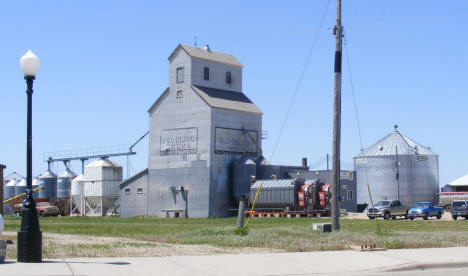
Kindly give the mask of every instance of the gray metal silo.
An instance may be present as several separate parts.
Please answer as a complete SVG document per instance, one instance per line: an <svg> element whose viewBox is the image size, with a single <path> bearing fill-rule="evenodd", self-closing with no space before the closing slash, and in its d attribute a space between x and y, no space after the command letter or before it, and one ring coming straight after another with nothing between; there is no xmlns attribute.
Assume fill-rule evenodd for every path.
<svg viewBox="0 0 468 276"><path fill-rule="evenodd" d="M4 177L4 184L7 185L5 184L12 180L21 180L26 178L20 174L16 172L13 172L8 175Z"/></svg>
<svg viewBox="0 0 468 276"><path fill-rule="evenodd" d="M243 157L238 161L234 163L233 168L233 195L238 201L241 196L248 197L250 192L251 180L251 176L256 177L257 164L251 159L247 157Z"/></svg>
<svg viewBox="0 0 468 276"><path fill-rule="evenodd" d="M365 203L370 204L370 199L366 183L369 183L371 193L374 203L381 200L400 199L402 203L411 207L417 202L422 201L428 201L435 202L437 194L439 190L439 178L438 155L431 151L430 148L422 146L399 132L396 126L395 130L373 145L363 150L358 156L354 157L354 165L357 172L357 203L361 204Z"/></svg>
<svg viewBox="0 0 468 276"><path fill-rule="evenodd" d="M15 190L15 196L18 195L19 195L25 192L27 186L26 185L26 179L24 179L20 180L20 181L16 183Z"/></svg>
<svg viewBox="0 0 468 276"><path fill-rule="evenodd" d="M15 196L15 190L16 184L20 182L20 180L12 179L4 186L4 200L9 199Z"/></svg>
<svg viewBox="0 0 468 276"><path fill-rule="evenodd" d="M33 190L39 187L39 183L38 178L40 176L33 178L32 183L32 188ZM37 192L33 192L33 198L38 198L39 196L39 191L35 191Z"/></svg>
<svg viewBox="0 0 468 276"><path fill-rule="evenodd" d="M57 195L57 175L52 172L48 169L47 171L41 174L38 179L38 183L40 186L44 186L44 189L40 190L39 189L39 193L38 197L40 198L44 198L49 199L50 204L55 204L56 199Z"/></svg>
<svg viewBox="0 0 468 276"><path fill-rule="evenodd" d="M68 168L61 174L60 174L57 180L57 198L69 198L71 195L71 182L77 175L72 171Z"/></svg>

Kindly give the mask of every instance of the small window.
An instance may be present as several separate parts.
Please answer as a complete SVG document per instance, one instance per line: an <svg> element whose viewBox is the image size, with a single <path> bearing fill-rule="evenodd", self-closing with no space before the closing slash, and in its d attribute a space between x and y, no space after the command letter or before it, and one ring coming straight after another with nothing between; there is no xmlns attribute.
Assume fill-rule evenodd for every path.
<svg viewBox="0 0 468 276"><path fill-rule="evenodd" d="M181 67L177 68L177 70L176 79L177 83L181 83L184 82L184 68L182 67Z"/></svg>
<svg viewBox="0 0 468 276"><path fill-rule="evenodd" d="M204 80L209 80L209 67L204 67Z"/></svg>
<svg viewBox="0 0 468 276"><path fill-rule="evenodd" d="M130 189L128 188L125 189L125 194L128 195L130 194Z"/></svg>
<svg viewBox="0 0 468 276"><path fill-rule="evenodd" d="M353 200L353 190L348 190L347 193L347 200Z"/></svg>
<svg viewBox="0 0 468 276"><path fill-rule="evenodd" d="M226 73L226 82L227 84L231 84L231 73L232 72L228 71Z"/></svg>
<svg viewBox="0 0 468 276"><path fill-rule="evenodd" d="M183 91L182 90L178 90L176 94L177 94L176 97L179 98L183 98Z"/></svg>
<svg viewBox="0 0 468 276"><path fill-rule="evenodd" d="M137 194L143 194L143 189L141 188L137 188Z"/></svg>

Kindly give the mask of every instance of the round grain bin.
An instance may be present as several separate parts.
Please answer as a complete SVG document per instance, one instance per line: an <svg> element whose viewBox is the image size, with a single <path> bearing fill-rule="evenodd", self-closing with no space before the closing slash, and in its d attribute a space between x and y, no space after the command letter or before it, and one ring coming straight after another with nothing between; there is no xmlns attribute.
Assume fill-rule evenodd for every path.
<svg viewBox="0 0 468 276"><path fill-rule="evenodd" d="M75 207L81 215L82 211L84 203L84 195L85 179L83 174L80 174L72 180L71 185L71 199L72 197L74 207Z"/></svg>
<svg viewBox="0 0 468 276"><path fill-rule="evenodd" d="M9 181L14 180L21 180L26 178L20 174L16 172L13 172L4 177L4 185L6 185Z"/></svg>
<svg viewBox="0 0 468 276"><path fill-rule="evenodd" d="M27 187L26 183L26 179L23 179L18 182L17 183L15 187L15 196L24 193Z"/></svg>
<svg viewBox="0 0 468 276"><path fill-rule="evenodd" d="M52 172L48 169L47 171L41 174L38 178L38 184L45 187L43 188L45 189L39 190L39 194L38 197L41 198L50 199L48 200L51 204L55 204L55 202L57 195L57 175Z"/></svg>
<svg viewBox="0 0 468 276"><path fill-rule="evenodd" d="M57 180L57 198L69 198L71 195L71 182L77 175L72 171L68 168L61 174L60 174Z"/></svg>
<svg viewBox="0 0 468 276"><path fill-rule="evenodd" d="M409 207L413 206L416 202L423 201L435 202L437 194L439 190L439 172L438 155L433 152L427 147L421 145L400 133L395 126L395 130L373 145L363 150L358 156L354 157L354 164L356 172L357 182L357 204L363 204L365 203L370 204L370 200L366 183L368 182L374 203L383 200L387 200L400 199L401 202Z"/></svg>
<svg viewBox="0 0 468 276"><path fill-rule="evenodd" d="M84 189L85 179L83 174L80 174L72 180L71 185L71 195L74 196L79 196L84 195Z"/></svg>
<svg viewBox="0 0 468 276"><path fill-rule="evenodd" d="M34 178L33 177L32 184L32 188L33 190L39 187L39 184L38 177ZM38 198L39 196L39 191L35 191L37 192L33 192L33 198Z"/></svg>
<svg viewBox="0 0 468 276"><path fill-rule="evenodd" d="M233 193L234 197L238 200L242 196L248 197L250 191L251 181L251 176L256 177L257 164L251 159L247 157L242 157L238 162L234 163L233 168Z"/></svg>
<svg viewBox="0 0 468 276"><path fill-rule="evenodd" d="M20 180L12 179L4 186L4 200L9 199L15 196L15 190L16 184L20 182Z"/></svg>

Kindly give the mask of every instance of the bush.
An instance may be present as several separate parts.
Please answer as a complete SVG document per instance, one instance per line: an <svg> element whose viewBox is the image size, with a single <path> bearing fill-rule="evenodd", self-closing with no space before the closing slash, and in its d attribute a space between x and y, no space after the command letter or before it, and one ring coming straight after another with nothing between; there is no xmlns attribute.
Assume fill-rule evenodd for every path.
<svg viewBox="0 0 468 276"><path fill-rule="evenodd" d="M239 235L244 236L248 234L248 232L249 232L247 227L243 226L242 227L238 227L234 229L234 233L237 235Z"/></svg>

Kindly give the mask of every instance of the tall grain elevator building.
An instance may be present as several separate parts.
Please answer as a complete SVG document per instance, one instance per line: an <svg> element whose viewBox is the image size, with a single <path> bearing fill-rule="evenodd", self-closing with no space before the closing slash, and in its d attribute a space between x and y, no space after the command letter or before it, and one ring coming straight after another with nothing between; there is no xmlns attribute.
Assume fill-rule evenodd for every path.
<svg viewBox="0 0 468 276"><path fill-rule="evenodd" d="M120 206L122 216L148 215L157 216L185 216L194 217L227 216L229 208L233 207L231 166L234 160L238 159L241 154L258 157L261 147L262 111L242 92L242 72L243 66L233 55L212 51L208 46L200 48L179 44L169 57L169 85L149 109L150 123L148 168L120 184Z"/></svg>

